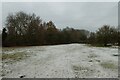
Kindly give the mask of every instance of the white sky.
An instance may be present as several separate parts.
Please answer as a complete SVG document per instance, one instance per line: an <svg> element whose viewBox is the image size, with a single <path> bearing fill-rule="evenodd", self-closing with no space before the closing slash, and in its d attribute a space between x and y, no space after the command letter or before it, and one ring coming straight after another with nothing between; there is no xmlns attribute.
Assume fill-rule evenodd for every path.
<svg viewBox="0 0 120 80"><path fill-rule="evenodd" d="M2 0L2 7L1 7L1 3L0 6L0 7L2 10L0 14L2 15L2 20L1 22L4 26L5 20L6 18L9 13L14 13L19 11L23 11L27 13L34 13L38 16L39 16L45 21L47 21L52 20L58 28L65 28L67 26L79 29L84 29L88 30L93 31L97 30L98 28L105 24L108 24L112 26L117 26L118 24L118 0L104 0L104 2L101 0L79 0L79 3L78 0L64 0L64 3L63 0L38 0L34 0L34 3L33 0L29 0L29 3L28 0L9 0L9 3L8 0ZM12 3L13 2L15 3Z"/></svg>

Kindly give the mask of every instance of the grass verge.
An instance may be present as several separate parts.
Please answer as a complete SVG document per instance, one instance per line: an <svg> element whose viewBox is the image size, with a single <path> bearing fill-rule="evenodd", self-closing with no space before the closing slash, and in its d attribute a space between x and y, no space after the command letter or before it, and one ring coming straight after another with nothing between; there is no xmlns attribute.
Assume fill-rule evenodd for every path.
<svg viewBox="0 0 120 80"><path fill-rule="evenodd" d="M103 62L100 64L103 68L112 69L117 69L118 68L117 65L113 64L115 63L107 62Z"/></svg>
<svg viewBox="0 0 120 80"><path fill-rule="evenodd" d="M27 53L23 52L15 52L17 53L6 54L2 54L2 60L16 60L17 61L27 57Z"/></svg>

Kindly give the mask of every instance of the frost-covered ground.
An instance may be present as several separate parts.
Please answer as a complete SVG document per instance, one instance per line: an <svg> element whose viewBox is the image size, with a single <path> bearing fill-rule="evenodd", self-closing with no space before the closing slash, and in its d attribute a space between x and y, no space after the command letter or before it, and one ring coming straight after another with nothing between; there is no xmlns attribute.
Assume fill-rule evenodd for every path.
<svg viewBox="0 0 120 80"><path fill-rule="evenodd" d="M13 60L13 61L9 59L7 61L7 57L3 62L3 74L2 76L6 78L17 78L21 77L28 78L97 78L117 78L118 76L118 56L112 56L118 54L118 49L116 48L110 48L94 47L90 47L84 44L66 44L68 45L63 45L45 46L38 46L26 47L8 48L4 48L3 50L3 54L13 54L11 53L18 54L24 53L28 56L27 57Z"/></svg>
<svg viewBox="0 0 120 80"><path fill-rule="evenodd" d="M2 75L2 47L0 45L0 57L1 55L0 60L0 75ZM2 79L2 76L0 76L0 80Z"/></svg>

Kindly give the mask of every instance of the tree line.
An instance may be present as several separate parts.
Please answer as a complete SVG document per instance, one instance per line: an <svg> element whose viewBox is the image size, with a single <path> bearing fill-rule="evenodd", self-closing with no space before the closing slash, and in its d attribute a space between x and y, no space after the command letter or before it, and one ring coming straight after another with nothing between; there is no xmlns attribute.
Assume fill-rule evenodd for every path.
<svg viewBox="0 0 120 80"><path fill-rule="evenodd" d="M45 45L52 45L61 44L78 43L83 43L94 44L94 45L98 44L102 45L107 46L107 44L111 44L115 45L118 44L118 29L110 26L109 25L105 25L102 27L97 30L99 31L94 32L90 32L86 30L75 29L73 28L67 27L63 29L58 29L55 24L51 21L47 22L43 21L42 20L38 15L37 17L34 13L32 14L26 14L25 12L21 12L21 11L14 14L9 14L6 19L6 23L4 28L2 30L2 46L28 46Z"/></svg>
<svg viewBox="0 0 120 80"><path fill-rule="evenodd" d="M89 43L96 46L109 46L113 45L117 46L120 45L119 42L120 44L120 31L119 33L118 28L112 27L109 25L103 25L103 26L96 31L97 32L92 32L90 33L90 37L88 39L88 43Z"/></svg>

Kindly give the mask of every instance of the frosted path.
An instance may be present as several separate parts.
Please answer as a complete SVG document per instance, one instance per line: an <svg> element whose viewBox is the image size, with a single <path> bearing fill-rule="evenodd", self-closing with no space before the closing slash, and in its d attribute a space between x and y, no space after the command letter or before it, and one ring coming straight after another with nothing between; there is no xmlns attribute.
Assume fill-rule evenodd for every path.
<svg viewBox="0 0 120 80"><path fill-rule="evenodd" d="M23 52L28 54L30 56L25 59L11 63L4 62L4 73L3 77L10 78L20 78L18 77L23 76L26 78L76 78L97 78L95 77L104 78L117 78L118 76L118 67L117 69L118 63L118 56L113 56L113 54L118 54L118 49L116 48L107 48L93 47L89 47L83 44L68 44L66 45L45 46L36 46L20 48L12 48L10 49L8 48L4 50L5 52L3 53L11 54L9 53L19 52Z"/></svg>

